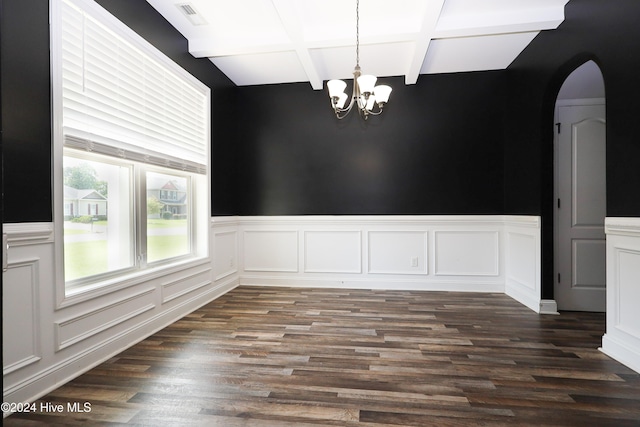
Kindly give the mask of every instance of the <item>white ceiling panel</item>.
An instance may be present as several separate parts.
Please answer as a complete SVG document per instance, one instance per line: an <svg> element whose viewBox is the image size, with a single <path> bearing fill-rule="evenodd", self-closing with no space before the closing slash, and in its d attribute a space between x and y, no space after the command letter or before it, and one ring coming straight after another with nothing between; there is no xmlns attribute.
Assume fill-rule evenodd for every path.
<svg viewBox="0 0 640 427"><path fill-rule="evenodd" d="M292 51L287 52L279 52L245 55L236 55L210 58L212 62L238 86L243 86L263 84L272 84L309 81L296 53Z"/></svg>
<svg viewBox="0 0 640 427"><path fill-rule="evenodd" d="M324 81L334 78L351 78L356 56L356 0L146 0L189 40L189 51L196 57L209 57L237 86L308 81L314 90L323 88ZM363 73L380 76L404 76L407 84L414 84L421 74L502 69L508 66L540 30L553 30L564 20L564 7L567 0L360 0L360 63Z"/></svg>
<svg viewBox="0 0 640 427"><path fill-rule="evenodd" d="M421 69L421 74L431 74L505 69L522 50L531 42L538 32L523 33L442 39L432 40L423 65Z"/></svg>

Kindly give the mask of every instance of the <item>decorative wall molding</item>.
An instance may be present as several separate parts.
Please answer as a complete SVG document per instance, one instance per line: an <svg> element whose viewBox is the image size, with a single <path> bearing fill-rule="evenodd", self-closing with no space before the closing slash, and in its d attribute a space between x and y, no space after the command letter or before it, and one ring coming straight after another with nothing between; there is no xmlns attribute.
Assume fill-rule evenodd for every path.
<svg viewBox="0 0 640 427"><path fill-rule="evenodd" d="M215 280L218 281L236 273L237 273L238 253L238 234L237 230L233 229L232 230L214 231L213 236L213 264L215 273L214 276Z"/></svg>
<svg viewBox="0 0 640 427"><path fill-rule="evenodd" d="M31 258L9 263L7 270L3 275L3 321L10 319L10 324L5 328L3 323L3 376L11 373L41 360L40 339L40 316L38 296L39 295L40 273L39 258ZM12 344L5 347L4 342ZM17 300L21 304L14 304Z"/></svg>
<svg viewBox="0 0 640 427"><path fill-rule="evenodd" d="M472 276L476 277L487 276L499 276L501 260L500 247L500 232L496 230L483 231L469 230L436 230L433 232L435 243L435 260L434 275L439 276Z"/></svg>
<svg viewBox="0 0 640 427"><path fill-rule="evenodd" d="M608 235L632 236L639 237L640 235L640 219L631 217L607 217L605 223L605 233Z"/></svg>
<svg viewBox="0 0 640 427"><path fill-rule="evenodd" d="M540 311L540 264L540 217L522 216L479 215L475 216L296 216L215 218L214 228L222 230L237 229L242 243L238 249L239 262L237 275L239 284L254 285L306 286L325 287L497 292L506 292L507 277L511 279L510 295L537 312ZM507 231L526 236L526 244L510 243L506 241ZM507 253L510 249L515 251L508 259L514 263L507 269Z"/></svg>
<svg viewBox="0 0 640 427"><path fill-rule="evenodd" d="M505 224L504 250L506 275L505 280L505 293L523 304L538 313L552 309L549 304L542 304L541 295L541 234L539 217L507 217Z"/></svg>
<svg viewBox="0 0 640 427"><path fill-rule="evenodd" d="M7 234L9 247L36 245L47 243L52 243L54 240L54 228L53 223L10 223L8 224L3 224L3 233Z"/></svg>
<svg viewBox="0 0 640 427"><path fill-rule="evenodd" d="M605 232L607 236L606 248L607 276L606 296L607 310L607 329L602 341L602 351L608 355L640 373L640 312L637 307L640 300L640 218L605 218Z"/></svg>
<svg viewBox="0 0 640 427"><path fill-rule="evenodd" d="M56 342L56 352L80 342L120 324L154 308L155 304L152 302L151 297L155 289L149 288L138 292L133 295L122 298L112 302L97 309L88 310L73 317L60 321L54 322Z"/></svg>
<svg viewBox="0 0 640 427"><path fill-rule="evenodd" d="M304 265L303 272L308 273L357 274L363 272L362 263L362 231L357 230L306 230L302 231L304 244Z"/></svg>
<svg viewBox="0 0 640 427"><path fill-rule="evenodd" d="M368 232L367 237L368 274L398 274L425 275L429 273L428 258L429 251L428 244L428 233L423 230L377 230ZM393 253L389 254L388 247L397 248Z"/></svg>
<svg viewBox="0 0 640 427"><path fill-rule="evenodd" d="M251 229L242 231L243 240L242 250L244 271L279 272L299 272L299 256L299 236L297 230L285 230Z"/></svg>
<svg viewBox="0 0 640 427"><path fill-rule="evenodd" d="M197 290L212 283L211 280L212 268L206 268L190 271L189 274L179 274L172 277L170 281L161 284L162 304L166 304L168 302L181 297Z"/></svg>

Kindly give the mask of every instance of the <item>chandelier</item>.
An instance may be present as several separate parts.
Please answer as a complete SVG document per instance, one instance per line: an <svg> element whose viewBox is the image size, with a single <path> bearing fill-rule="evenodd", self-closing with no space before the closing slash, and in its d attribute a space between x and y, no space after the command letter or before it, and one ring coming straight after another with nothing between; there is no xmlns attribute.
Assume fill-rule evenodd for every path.
<svg viewBox="0 0 640 427"><path fill-rule="evenodd" d="M387 85L381 85L375 86L378 77L371 75L362 75L359 62L359 0L356 0L356 64L353 72L354 78L352 95L349 104L345 107L348 96L344 91L347 85L343 80L328 80L327 85L332 107L337 118L342 119L348 115L352 108L356 105L361 117L367 120L369 115L377 115L381 114L384 106L388 101L392 88Z"/></svg>

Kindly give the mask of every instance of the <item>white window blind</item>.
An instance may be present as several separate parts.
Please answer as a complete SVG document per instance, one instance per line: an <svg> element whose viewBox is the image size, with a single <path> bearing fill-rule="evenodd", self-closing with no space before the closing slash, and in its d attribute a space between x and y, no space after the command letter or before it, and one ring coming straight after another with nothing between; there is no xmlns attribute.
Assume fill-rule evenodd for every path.
<svg viewBox="0 0 640 427"><path fill-rule="evenodd" d="M208 149L207 87L180 74L108 28L87 12L79 9L70 0L64 0L62 10L63 129L65 136L65 146L90 150L103 154L205 174Z"/></svg>

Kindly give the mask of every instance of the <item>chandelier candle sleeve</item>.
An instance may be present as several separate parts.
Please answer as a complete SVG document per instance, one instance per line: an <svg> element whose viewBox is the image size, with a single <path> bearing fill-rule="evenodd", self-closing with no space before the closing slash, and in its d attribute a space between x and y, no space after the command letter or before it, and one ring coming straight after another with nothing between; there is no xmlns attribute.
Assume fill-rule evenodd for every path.
<svg viewBox="0 0 640 427"><path fill-rule="evenodd" d="M357 83L360 89L360 92L367 98L374 90L375 84L377 80L377 77L372 75L362 75L357 78Z"/></svg>
<svg viewBox="0 0 640 427"><path fill-rule="evenodd" d="M379 85L374 88L374 92L376 100L379 103L387 103L392 89L390 86L386 85Z"/></svg>
<svg viewBox="0 0 640 427"><path fill-rule="evenodd" d="M343 93L346 87L346 83L344 81L340 80L332 80L328 81L327 85L329 92L329 96L332 98L336 97L340 97Z"/></svg>

